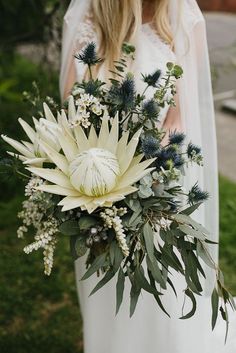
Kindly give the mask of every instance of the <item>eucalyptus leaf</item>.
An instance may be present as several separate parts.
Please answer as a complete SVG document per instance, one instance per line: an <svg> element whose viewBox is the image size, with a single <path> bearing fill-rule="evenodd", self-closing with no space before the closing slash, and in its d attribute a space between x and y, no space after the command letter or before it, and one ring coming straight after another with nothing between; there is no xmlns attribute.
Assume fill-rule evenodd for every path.
<svg viewBox="0 0 236 353"><path fill-rule="evenodd" d="M100 280L94 288L89 295L90 296L92 295L100 289L114 277L115 273L115 272L111 270L112 271L107 271L103 278Z"/></svg>
<svg viewBox="0 0 236 353"><path fill-rule="evenodd" d="M130 316L131 318L134 313L138 300L139 297L141 292L141 288L136 286L137 285L132 285L130 293Z"/></svg>
<svg viewBox="0 0 236 353"><path fill-rule="evenodd" d="M196 310L196 305L197 305L195 297L193 293L188 289L187 290L186 288L185 293L190 299L192 303L192 309L185 315L179 318L182 319L188 319L190 318L195 314Z"/></svg>
<svg viewBox="0 0 236 353"><path fill-rule="evenodd" d="M159 283L162 288L164 289L168 288L166 286L166 282L163 278L162 273L155 259L154 262L151 261L147 255L146 258L147 266L156 282Z"/></svg>
<svg viewBox="0 0 236 353"><path fill-rule="evenodd" d="M79 226L77 221L73 220L68 220L64 222L59 226L59 232L63 233L62 234L70 236L77 235L79 234Z"/></svg>
<svg viewBox="0 0 236 353"><path fill-rule="evenodd" d="M88 278L94 273L98 270L105 265L106 261L106 257L107 255L108 254L104 253L102 254L96 258L95 258L94 262L93 262L85 273L81 280L84 280Z"/></svg>
<svg viewBox="0 0 236 353"><path fill-rule="evenodd" d="M217 320L219 307L219 296L217 291L215 287L214 289L211 296L212 313L212 330L214 330Z"/></svg>
<svg viewBox="0 0 236 353"><path fill-rule="evenodd" d="M148 255L151 261L154 261L155 257L154 256L154 236L152 228L148 222L144 225L143 230L143 234L146 248L147 252Z"/></svg>
<svg viewBox="0 0 236 353"><path fill-rule="evenodd" d="M71 253L73 258L76 259L86 254L86 253L88 249L85 243L85 238L80 236L75 235L70 237L70 247Z"/></svg>
<svg viewBox="0 0 236 353"><path fill-rule="evenodd" d="M180 224L178 227L181 231L187 235L188 235L201 240L205 240L205 235L201 232L189 226L184 224Z"/></svg>
<svg viewBox="0 0 236 353"><path fill-rule="evenodd" d="M116 314L117 314L120 308L123 298L124 288L125 280L125 276L123 271L121 267L118 274L118 276L116 286Z"/></svg>
<svg viewBox="0 0 236 353"><path fill-rule="evenodd" d="M81 216L78 223L79 223L79 226L80 230L86 230L92 227L93 226L97 225L98 222L96 218L91 216Z"/></svg>

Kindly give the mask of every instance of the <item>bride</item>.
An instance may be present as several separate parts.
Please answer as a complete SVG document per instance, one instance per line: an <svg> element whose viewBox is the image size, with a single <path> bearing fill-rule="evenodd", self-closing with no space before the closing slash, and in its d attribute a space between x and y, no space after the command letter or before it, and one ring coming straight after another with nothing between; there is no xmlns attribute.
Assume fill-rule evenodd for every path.
<svg viewBox="0 0 236 353"><path fill-rule="evenodd" d="M160 126L168 131L183 130L187 135L187 139L203 147L204 168L192 167L187 170L183 182L186 190L198 181L200 186L210 192L211 198L194 216L212 232L212 241L218 241L218 194L216 144L214 116L209 64L204 20L195 0L72 0L64 19L61 74L60 81L61 94L64 99L68 96L75 81L83 79L86 70L73 56L90 41L96 42L101 57L105 59L98 72L98 77L104 80L112 66L113 61L119 58L123 41L134 43L136 48L135 59L131 64L130 71L134 72L136 77L136 90L142 91L141 73L153 73L158 67L164 74L167 62L177 62L184 69L184 75L177 86L176 108L162 109L160 113ZM198 299L198 309L196 315L188 320L180 320L184 285L182 278L176 274L174 280L178 293L177 299L170 289L164 296L164 303L172 318L168 318L157 306L153 298L146 293L140 298L134 316L129 319L129 290L127 282L124 296L125 300L119 312L115 317L115 288L116 278L92 296L88 297L97 282L96 274L85 281L79 281L85 271L85 256L76 260L76 276L81 310L83 318L84 346L84 353L216 353L215 340L210 328L211 307L209 294L214 284L211 271L206 269L207 279L204 284L204 295ZM212 251L212 256L217 263L218 250L216 245Z"/></svg>

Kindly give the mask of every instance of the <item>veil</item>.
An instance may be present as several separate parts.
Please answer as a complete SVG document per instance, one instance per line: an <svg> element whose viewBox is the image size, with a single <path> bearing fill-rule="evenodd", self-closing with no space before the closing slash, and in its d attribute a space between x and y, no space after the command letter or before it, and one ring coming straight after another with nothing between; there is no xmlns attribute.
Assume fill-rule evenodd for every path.
<svg viewBox="0 0 236 353"><path fill-rule="evenodd" d="M181 118L183 123L188 140L202 147L202 151L204 160L204 168L193 165L187 169L184 182L184 185L187 191L198 181L199 186L210 193L210 198L198 211L194 213L194 217L206 227L211 232L209 237L213 242L218 242L218 179L217 154L214 111L210 70L204 18L197 4L196 0L169 0L169 11L170 21L174 38L174 46L178 64L181 65L184 71L184 77L180 80L178 88L180 103ZM62 50L60 80L60 85L61 95L63 93L72 55L73 41L87 11L88 11L91 0L72 0L64 18L62 44ZM213 270L204 265L204 269L208 280L203 282L204 294L208 295L211 293L215 280L213 274ZM218 245L210 245L210 254L216 263L218 262Z"/></svg>

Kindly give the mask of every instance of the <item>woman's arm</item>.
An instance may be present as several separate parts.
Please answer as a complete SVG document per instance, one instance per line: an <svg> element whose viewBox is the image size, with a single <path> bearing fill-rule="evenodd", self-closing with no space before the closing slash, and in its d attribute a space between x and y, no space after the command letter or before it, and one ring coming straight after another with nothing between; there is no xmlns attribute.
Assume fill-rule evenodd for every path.
<svg viewBox="0 0 236 353"><path fill-rule="evenodd" d="M182 132L183 130L183 125L181 119L180 106L178 93L174 96L176 106L174 107L171 106L168 111L167 115L161 127L166 131L166 134L162 142L163 145L166 145L168 142L169 137L169 133L175 131Z"/></svg>
<svg viewBox="0 0 236 353"><path fill-rule="evenodd" d="M71 90L73 86L76 81L76 76L75 61L73 56L70 64L68 73L65 85L65 88L63 94L63 100L67 100L66 99L70 93Z"/></svg>

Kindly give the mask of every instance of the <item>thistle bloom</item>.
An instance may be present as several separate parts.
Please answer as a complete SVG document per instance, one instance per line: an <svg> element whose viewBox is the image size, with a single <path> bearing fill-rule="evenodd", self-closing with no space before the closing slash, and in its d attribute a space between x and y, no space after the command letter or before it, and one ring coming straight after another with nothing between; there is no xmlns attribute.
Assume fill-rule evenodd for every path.
<svg viewBox="0 0 236 353"><path fill-rule="evenodd" d="M47 155L41 147L39 141L42 139L54 149L59 152L60 146L56 137L57 133L56 131L58 128L57 122L51 111L46 103L43 104L44 109L45 119L38 120L34 118L33 119L35 130L26 122L20 118L18 120L20 124L29 138L31 142L25 141L19 142L15 140L4 135L0 137L20 153L18 154L11 152L7 152L9 155L16 156L25 164L37 166L41 166L43 162L51 162Z"/></svg>
<svg viewBox="0 0 236 353"><path fill-rule="evenodd" d="M52 160L56 167L55 169L39 168L32 167L28 168L30 172L52 183L47 185L42 185L38 187L39 190L63 196L59 204L64 212L78 207L91 213L98 207L111 207L114 202L124 199L126 195L135 192L137 189L132 185L139 180L154 168L147 168L155 159L151 159L141 162L143 154L134 157L139 140L141 130L135 133L128 143L129 133L125 132L119 140L118 136L119 132L119 121L117 115L113 120L109 130L109 120L105 115L102 120L101 128L98 137L92 124L87 138L82 126L77 126L71 129L68 120L58 123L59 128L57 134L57 138L60 143L62 153L59 152L42 139L39 144L50 160Z"/></svg>

